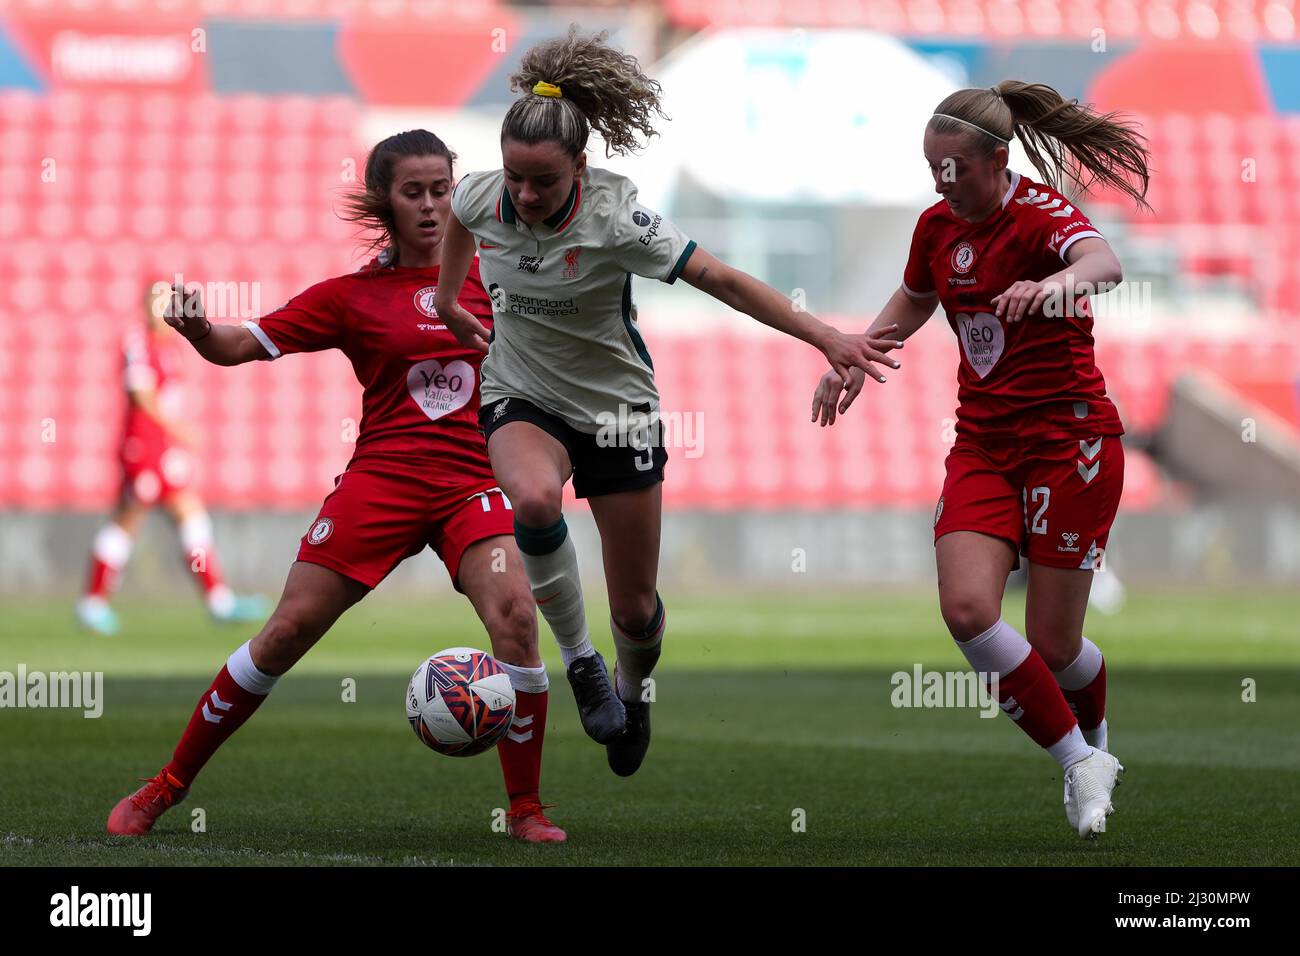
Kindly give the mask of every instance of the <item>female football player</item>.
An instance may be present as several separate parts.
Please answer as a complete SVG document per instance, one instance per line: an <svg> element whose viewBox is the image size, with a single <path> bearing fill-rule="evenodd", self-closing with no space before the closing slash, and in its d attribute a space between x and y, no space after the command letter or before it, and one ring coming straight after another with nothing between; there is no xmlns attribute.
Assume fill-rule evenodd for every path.
<svg viewBox="0 0 1300 956"><path fill-rule="evenodd" d="M493 476L477 419L479 353L459 345L431 304L449 212L454 155L436 135L419 129L389 137L370 151L363 190L349 199L347 218L380 231L382 252L362 270L314 285L268 316L241 326L211 324L193 297L168 321L211 363L228 365L338 347L349 359L363 388L363 416L354 455L302 541L277 608L259 633L232 654L198 704L170 762L140 790L118 803L107 823L111 834L145 834L164 810L185 796L195 777L217 748L249 718L275 684L349 608L368 594L402 561L432 546L441 558L455 587L469 598L489 634L494 655L509 674L517 699L514 727L498 748L509 797L508 833L531 842L563 842L567 835L545 817L537 794L547 707L547 674L538 654L535 606L514 541L511 505ZM474 269L460 301L485 323L491 320L490 302Z"/></svg>
<svg viewBox="0 0 1300 956"><path fill-rule="evenodd" d="M120 625L110 602L149 510L160 505L175 524L182 547L183 559L203 593L208 612L220 623L241 623L266 618L267 601L259 595L235 595L224 582L213 538L212 522L193 484L195 470L190 427L181 415L184 397L174 337L163 320L163 307L169 296L157 296L148 290L143 324L130 327L122 342L123 384L128 398L119 451L122 481L117 504L108 522L101 527L93 540L85 591L75 607L77 619L84 627L104 635L116 634Z"/></svg>
<svg viewBox="0 0 1300 956"><path fill-rule="evenodd" d="M666 618L656 587L661 521L661 485L666 461L651 357L636 326L632 274L672 283L680 278L754 319L817 347L841 373L879 361L895 367L884 328L873 338L840 334L761 282L720 262L637 199L637 187L624 177L588 165L585 151L592 128L599 132L610 150L625 154L654 133L651 114L660 111L658 83L644 76L636 59L605 45L606 35L582 36L575 29L527 51L510 85L524 94L508 111L501 130L502 169L465 176L455 191L436 306L462 343L486 351L481 416L494 471L515 506L515 534L537 602L558 640L586 732L605 746L612 771L624 777L638 770L650 741L648 680L660 653ZM617 665L613 685L588 634L575 552L561 511L562 487L572 476L576 497L588 499L601 539ZM493 332L455 301L477 243L482 272L496 311Z"/></svg>
<svg viewBox="0 0 1300 956"><path fill-rule="evenodd" d="M921 214L901 284L873 324L906 339L941 305L960 343L957 438L949 455L934 526L940 608L946 625L971 666L994 683L1003 710L1064 768L1066 817L1081 837L1102 833L1122 766L1108 751L1103 656L1081 632L1094 573L1101 570L1109 531L1119 503L1124 465L1121 422L1094 361L1089 294L1107 291L1123 279L1120 264L1106 241L1079 207L1057 190L1063 171L1081 188L1099 180L1145 206L1147 155L1141 137L1110 114L1098 115L1042 85L1007 80L990 89L961 89L942 101L927 124L923 148L941 200ZM848 408L865 383L857 371L846 382L837 369L823 376L813 397L812 418L825 426ZM1027 561L1026 638L1000 617L1005 582L1023 554ZM1018 136L1043 183L1007 168L1011 137Z"/></svg>

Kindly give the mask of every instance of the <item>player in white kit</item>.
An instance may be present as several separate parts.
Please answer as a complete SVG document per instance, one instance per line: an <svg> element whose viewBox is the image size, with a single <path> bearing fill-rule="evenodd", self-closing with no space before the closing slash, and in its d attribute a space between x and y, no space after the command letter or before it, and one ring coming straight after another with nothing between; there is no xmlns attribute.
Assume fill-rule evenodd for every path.
<svg viewBox="0 0 1300 956"><path fill-rule="evenodd" d="M819 349L836 369L859 368L883 382L873 362L898 367L885 353L898 345L888 328L852 337L829 327L774 289L714 258L663 217L638 202L636 186L621 175L588 166L585 152L591 128L601 133L609 150L628 153L653 133L652 114L660 111L658 83L644 76L636 59L605 45L605 34L584 36L575 30L528 50L510 84L525 93L506 114L501 133L503 169L467 175L456 187L434 308L461 342L488 351L482 365L480 421L486 435L493 471L514 507L516 536L536 600L558 641L585 731L605 746L612 771L624 777L638 770L650 742L648 677L658 659L667 618L656 587L661 521L661 484L667 456L662 439L652 359L637 329L631 286L633 274L672 283L679 277L731 307ZM575 550L562 515L562 488L572 476L576 497L588 499L601 539L617 664L613 686L587 629ZM495 308L492 333L456 301L474 253Z"/></svg>

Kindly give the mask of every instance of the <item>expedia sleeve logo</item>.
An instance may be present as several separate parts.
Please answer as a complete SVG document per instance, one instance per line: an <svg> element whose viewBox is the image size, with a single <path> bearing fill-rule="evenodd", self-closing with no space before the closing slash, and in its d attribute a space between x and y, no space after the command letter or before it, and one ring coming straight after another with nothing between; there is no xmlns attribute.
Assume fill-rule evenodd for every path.
<svg viewBox="0 0 1300 956"><path fill-rule="evenodd" d="M638 227L646 228L646 232L638 237L638 242L648 247L658 234L663 220L662 216L656 215L652 216L645 210L638 208L632 212L632 220Z"/></svg>

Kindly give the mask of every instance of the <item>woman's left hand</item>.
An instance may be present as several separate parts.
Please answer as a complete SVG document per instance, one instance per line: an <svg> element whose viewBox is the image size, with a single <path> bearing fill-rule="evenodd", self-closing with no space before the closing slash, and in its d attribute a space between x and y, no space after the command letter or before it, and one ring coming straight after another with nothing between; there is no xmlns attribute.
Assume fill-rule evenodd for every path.
<svg viewBox="0 0 1300 956"><path fill-rule="evenodd" d="M999 318L1005 318L1008 323L1017 322L1029 315L1040 311L1048 296L1061 294L1061 286L1059 282L1038 282L1022 280L1014 283L1003 293L992 298L992 302L995 307L995 315Z"/></svg>

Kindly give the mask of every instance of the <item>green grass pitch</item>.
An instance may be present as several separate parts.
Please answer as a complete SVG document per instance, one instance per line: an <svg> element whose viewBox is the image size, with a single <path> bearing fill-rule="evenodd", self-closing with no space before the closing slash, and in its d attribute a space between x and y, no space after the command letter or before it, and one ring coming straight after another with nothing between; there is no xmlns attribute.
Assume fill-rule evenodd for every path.
<svg viewBox="0 0 1300 956"><path fill-rule="evenodd" d="M933 594L875 589L858 594L779 593L666 596L670 618L653 713L654 742L642 771L626 781L608 772L603 749L583 736L548 630L541 628L552 684L542 796L571 837L565 846L523 846L493 829L494 811L506 803L494 754L456 761L421 747L403 717L403 690L421 656L450 645L487 646L468 603L451 597L390 601L381 590L348 614L210 763L186 802L169 812L147 839L109 838L103 826L111 806L163 763L211 674L249 631L216 628L193 601L123 603L123 634L103 639L76 630L68 604L11 601L0 608L0 670L104 670L105 712L96 720L68 710L0 709L0 865L63 865L668 864L999 865L1297 865L1294 822L1300 814L1300 595L1275 591L1140 591L1118 617L1090 616L1088 633L1108 655L1112 747L1128 769L1107 834L1098 842L1080 841L1064 822L1060 770L1004 717L983 720L975 710L894 709L889 675L898 670L963 668L964 662L941 627ZM1005 610L1010 622L1023 622L1023 602L1012 594ZM343 701L343 679L356 681L356 702ZM597 646L610 655L608 630L596 628ZM1242 701L1245 679L1254 681L1256 701ZM207 817L203 833L191 829L197 808ZM604 608L592 604L589 620L605 621Z"/></svg>

